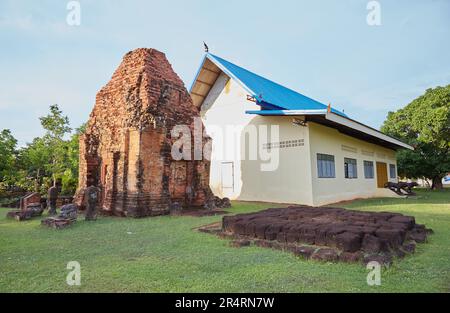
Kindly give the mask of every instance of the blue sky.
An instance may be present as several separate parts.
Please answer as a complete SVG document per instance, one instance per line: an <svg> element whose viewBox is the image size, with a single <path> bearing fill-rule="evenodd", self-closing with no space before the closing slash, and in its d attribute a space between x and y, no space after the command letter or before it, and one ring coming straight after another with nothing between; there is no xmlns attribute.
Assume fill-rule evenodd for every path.
<svg viewBox="0 0 450 313"><path fill-rule="evenodd" d="M377 128L381 125L388 111L402 107L431 87L450 84L450 1L444 0L379 1L381 8L381 26L369 26L366 21L368 0L337 1L261 0L194 1L155 1L81 0L81 26L69 26L66 22L66 0L40 1L0 0L0 129L9 128L22 145L43 134L37 117L47 114L49 105L57 103L69 117L74 128L87 120L95 101L95 94L108 80L126 52L139 47L152 47L165 52L176 71L189 87L203 56L203 39L209 44L211 52L324 103L329 103L361 122Z"/></svg>

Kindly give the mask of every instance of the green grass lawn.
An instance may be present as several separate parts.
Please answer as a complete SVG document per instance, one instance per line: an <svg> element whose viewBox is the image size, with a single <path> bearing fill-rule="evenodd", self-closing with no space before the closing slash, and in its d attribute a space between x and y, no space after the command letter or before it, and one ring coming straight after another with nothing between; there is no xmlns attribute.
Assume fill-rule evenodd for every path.
<svg viewBox="0 0 450 313"><path fill-rule="evenodd" d="M380 199L360 200L345 204L344 207L361 210L398 212L416 217L416 222L424 224L435 231L428 243L418 245L416 253L394 263L390 268L382 270L381 286L369 287L366 282L367 270L361 264L329 263L302 260L290 253L252 246L240 249L229 247L228 242L215 236L194 231L193 228L220 220L222 217L173 217L169 216L141 219L101 217L95 222L78 221L73 227L63 230L55 230L41 227L39 219L20 223L4 218L8 209L0 209L0 292L228 292L450 292L450 189L442 192L419 191L417 199ZM78 261L81 265L81 286L70 286L66 285L67 265L68 261ZM261 210L272 206L268 204L235 202L229 212L240 213Z"/></svg>

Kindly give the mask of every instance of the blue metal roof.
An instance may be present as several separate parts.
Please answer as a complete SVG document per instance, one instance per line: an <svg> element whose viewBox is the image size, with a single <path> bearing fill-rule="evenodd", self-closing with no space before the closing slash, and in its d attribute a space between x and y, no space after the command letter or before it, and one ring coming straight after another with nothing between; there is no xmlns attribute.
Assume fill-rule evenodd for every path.
<svg viewBox="0 0 450 313"><path fill-rule="evenodd" d="M229 76L241 83L242 86L254 97L257 102L261 106L263 110L320 110L327 109L327 105L326 105L283 86L247 70L221 58L209 53L205 56L214 63ZM344 113L332 108L331 111L342 116L346 116Z"/></svg>

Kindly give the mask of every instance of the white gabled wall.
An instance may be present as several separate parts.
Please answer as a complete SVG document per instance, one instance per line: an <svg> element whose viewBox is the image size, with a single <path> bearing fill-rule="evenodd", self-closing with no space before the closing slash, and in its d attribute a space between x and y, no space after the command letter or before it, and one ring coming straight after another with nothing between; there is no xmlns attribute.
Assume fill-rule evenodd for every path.
<svg viewBox="0 0 450 313"><path fill-rule="evenodd" d="M230 157L227 155L234 155L238 152L236 148L240 141L235 141L235 145L231 142L224 142L225 146L220 147L218 143L222 140L224 141L231 136L231 132L227 131L227 127L241 125L248 125L251 121L253 117L244 113L247 108L252 110L260 108L255 104L245 100L247 95L243 88L232 81L229 77L222 73L217 80L202 104L200 116L201 115L207 133L213 140L211 159L210 182L210 186L214 194L222 197L226 196L231 199L235 199L239 196L241 187L242 186L240 164L236 157ZM222 187L222 162L233 162L233 170L234 186L233 190L228 190L224 191ZM217 130L221 131L225 138L221 138ZM236 135L236 140L240 137Z"/></svg>
<svg viewBox="0 0 450 313"><path fill-rule="evenodd" d="M267 117L245 114L245 110L257 110L261 108L254 103L247 100L247 92L235 81L222 74L217 80L204 101L201 108L201 114L206 131L213 140L213 146L210 176L210 186L215 195L222 197L226 196L232 199L288 203L312 204L311 177L308 128L292 124L292 117ZM303 146L286 144L284 148L278 148L272 149L272 153L279 153L278 167L273 171L261 171L261 163L268 163L258 158L254 160L241 160L241 153L245 153L248 146L247 133L250 129L259 129L264 126L271 127L271 125L279 125L280 141L303 140ZM214 131L220 128L229 140L231 134L226 128L231 125L243 127L234 137L234 146L230 141L224 148L228 154L220 155L220 148L216 144L220 139ZM228 183L228 179L223 179L224 171L230 171L229 161L233 164L234 189L223 188L222 182ZM266 143L271 141L269 136L261 142Z"/></svg>

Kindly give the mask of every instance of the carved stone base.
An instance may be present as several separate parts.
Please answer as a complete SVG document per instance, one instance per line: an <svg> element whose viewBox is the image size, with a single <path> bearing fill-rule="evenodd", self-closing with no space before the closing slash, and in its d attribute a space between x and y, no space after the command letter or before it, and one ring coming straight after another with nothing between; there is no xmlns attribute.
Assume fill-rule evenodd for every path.
<svg viewBox="0 0 450 313"><path fill-rule="evenodd" d="M50 217L50 218L43 219L41 222L41 225L57 229L62 229L67 227L71 225L76 222L76 220L63 218L54 217Z"/></svg>
<svg viewBox="0 0 450 313"><path fill-rule="evenodd" d="M33 203L28 205L28 207L24 210L17 210L9 211L7 214L7 218L12 218L17 220L18 221L23 221L32 219L33 217L37 217L42 215L43 211L43 209L40 203Z"/></svg>

